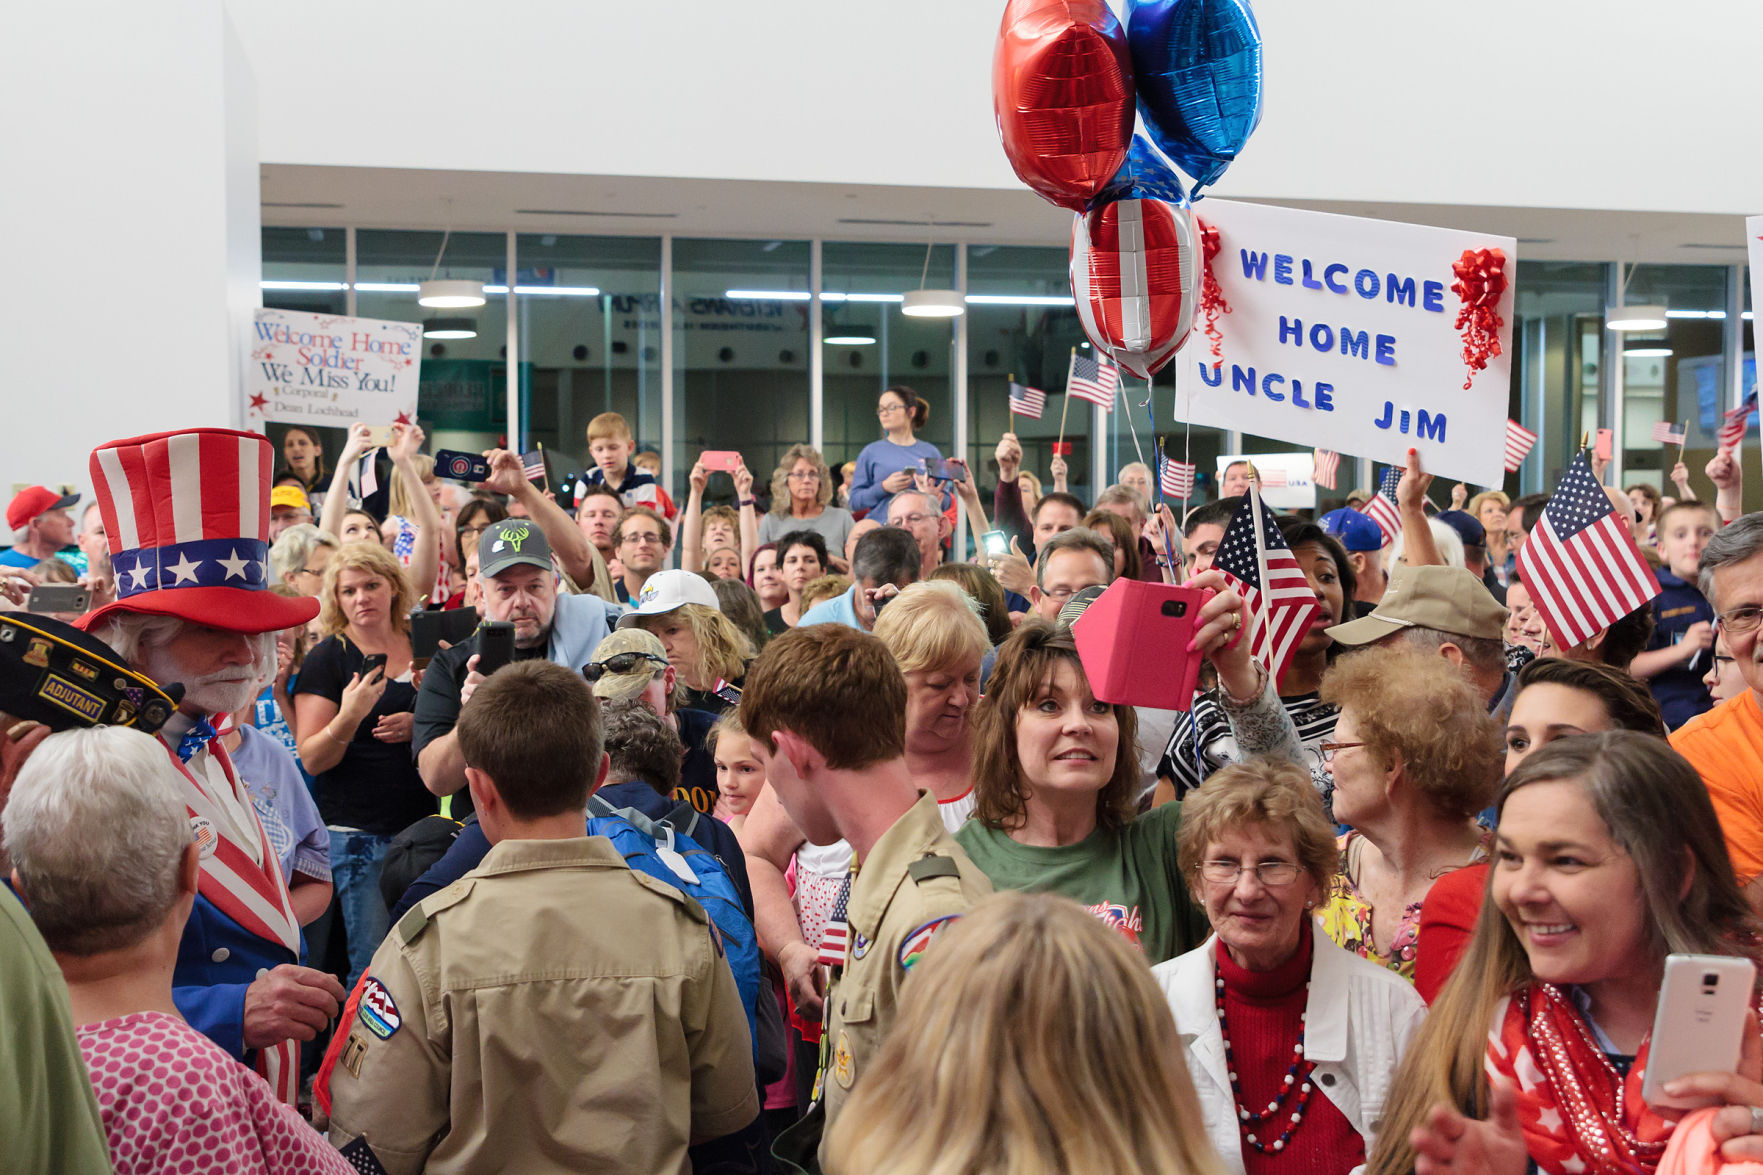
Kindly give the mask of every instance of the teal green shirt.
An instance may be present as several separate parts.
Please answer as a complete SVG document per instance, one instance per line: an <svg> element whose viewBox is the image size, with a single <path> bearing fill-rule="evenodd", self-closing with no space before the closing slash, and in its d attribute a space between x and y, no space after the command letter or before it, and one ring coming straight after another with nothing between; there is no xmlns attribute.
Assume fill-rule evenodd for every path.
<svg viewBox="0 0 1763 1175"><path fill-rule="evenodd" d="M1209 933L1204 917L1192 903L1178 865L1176 837L1180 814L1179 804L1166 804L1143 814L1122 830L1112 831L1099 827L1080 843L1062 847L1028 846L1012 840L1006 833L971 819L959 829L955 838L997 889L1056 893L1075 900L1140 947L1153 965L1197 947Z"/></svg>

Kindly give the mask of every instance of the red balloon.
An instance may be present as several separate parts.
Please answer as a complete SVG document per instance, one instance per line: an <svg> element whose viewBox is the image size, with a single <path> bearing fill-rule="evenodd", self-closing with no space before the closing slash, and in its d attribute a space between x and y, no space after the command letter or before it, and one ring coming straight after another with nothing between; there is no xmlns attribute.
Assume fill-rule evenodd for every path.
<svg viewBox="0 0 1763 1175"><path fill-rule="evenodd" d="M1130 147L1134 124L1135 96L1130 56L1124 28L1104 0L1007 0L994 55L993 70L994 110L1005 152L1019 178L1040 195L1058 205L1080 211L1119 170Z"/></svg>
<svg viewBox="0 0 1763 1175"><path fill-rule="evenodd" d="M1189 209L1160 200L1146 198L1116 201L1074 218L1071 252L1071 281L1080 321L1093 345L1111 356L1120 367L1146 380L1166 366L1188 339L1200 293L1200 249Z"/></svg>

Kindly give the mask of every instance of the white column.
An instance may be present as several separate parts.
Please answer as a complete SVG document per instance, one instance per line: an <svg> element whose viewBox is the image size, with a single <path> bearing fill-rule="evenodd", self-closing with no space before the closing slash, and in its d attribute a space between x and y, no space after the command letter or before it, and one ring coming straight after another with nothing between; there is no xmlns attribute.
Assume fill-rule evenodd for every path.
<svg viewBox="0 0 1763 1175"><path fill-rule="evenodd" d="M101 1L88 4L30 3L10 6L0 48L0 108L12 112L0 134L8 181L0 186L8 280L0 285L0 345L9 361L0 461L7 483L71 484L89 497L88 455L108 439L191 426L236 426L243 420L240 391L254 308L260 306L261 254L255 77L221 0L166 0L152 5Z"/></svg>
<svg viewBox="0 0 1763 1175"><path fill-rule="evenodd" d="M954 456L966 461L968 457L969 431L968 344L969 338L968 317L965 313L955 318L951 372L954 410ZM965 556L968 521L963 502L956 495L957 519L953 538L952 557L958 562ZM965 242L954 245L956 253L955 289L965 297L967 289L968 254Z"/></svg>
<svg viewBox="0 0 1763 1175"><path fill-rule="evenodd" d="M810 329L810 445L824 454L824 370L822 306L821 297L822 283L823 241L814 238L811 242L809 323Z"/></svg>
<svg viewBox="0 0 1763 1175"><path fill-rule="evenodd" d="M505 254L506 282L508 290L506 297L506 361L507 365L506 400L507 417L505 430L508 447L517 454L526 451L522 434L518 310L515 288L517 277L516 234L510 230L506 235Z"/></svg>
<svg viewBox="0 0 1763 1175"><path fill-rule="evenodd" d="M670 487L674 463L675 425L674 382L674 320L672 304L673 277L672 270L673 237L665 234L661 240L660 279L660 329L661 337L660 358L661 368L660 391L662 399L662 443L661 448L662 486ZM638 362L643 362L639 351Z"/></svg>

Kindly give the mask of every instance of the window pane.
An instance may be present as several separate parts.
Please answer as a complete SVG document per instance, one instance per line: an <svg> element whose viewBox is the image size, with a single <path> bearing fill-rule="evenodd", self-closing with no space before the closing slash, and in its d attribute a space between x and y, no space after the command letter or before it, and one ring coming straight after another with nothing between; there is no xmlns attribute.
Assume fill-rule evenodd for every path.
<svg viewBox="0 0 1763 1175"><path fill-rule="evenodd" d="M346 311L346 230L339 228L300 228L264 226L261 231L262 265L262 303L263 307L341 316Z"/></svg>
<svg viewBox="0 0 1763 1175"><path fill-rule="evenodd" d="M662 416L660 350L660 239L522 233L517 239L516 304L520 330L523 420L528 448L540 443L548 450L551 485L592 466L585 437L588 424L598 413L613 411L623 415L641 449L660 449Z"/></svg>
<svg viewBox="0 0 1763 1175"><path fill-rule="evenodd" d="M1714 454L1720 415L1727 405L1731 377L1724 364L1726 268L1721 266L1637 265L1628 280L1627 302L1667 305L1667 329L1661 332L1624 332L1624 456L1624 486L1647 482L1670 493L1669 475L1678 455L1677 446L1665 446L1651 439L1653 427L1664 420L1689 429L1682 457L1692 472L1691 486L1701 494L1713 494L1702 472Z"/></svg>
<svg viewBox="0 0 1763 1175"><path fill-rule="evenodd" d="M826 242L823 251L823 287L825 458L832 469L856 458L864 446L885 436L876 414L877 398L888 386L906 385L930 405L929 426L916 432L914 441L928 441L946 456L953 456L953 396L950 382L954 332L952 319L906 317L898 301L905 290L925 287L946 289L954 286L954 245L933 246L926 269L926 245ZM840 338L872 341L839 343Z"/></svg>
<svg viewBox="0 0 1763 1175"><path fill-rule="evenodd" d="M487 305L470 309L435 310L418 305L418 285L431 277L476 280L489 286L504 285L507 235L500 233L454 233L447 235L444 258L441 231L357 230L357 314L364 318L420 323L440 316L471 319L477 334L472 339L425 339L417 413L429 435L428 449L483 450L499 443L506 428L506 294L486 291Z"/></svg>
<svg viewBox="0 0 1763 1175"><path fill-rule="evenodd" d="M754 492L765 499L772 471L789 445L809 441L809 327L810 245L807 241L676 239L673 244L675 438L670 491L682 507L688 495L690 470L704 450L737 450L754 476ZM706 503L732 503L736 497L731 476L713 472L706 491ZM798 295L786 298L764 296L776 293Z"/></svg>
<svg viewBox="0 0 1763 1175"><path fill-rule="evenodd" d="M1582 431L1596 431L1602 355L1603 315L1606 267L1600 263L1519 261L1516 288L1513 369L1522 396L1512 417L1539 434L1539 442L1517 475L1507 475L1505 488L1511 495L1551 490L1575 451Z"/></svg>

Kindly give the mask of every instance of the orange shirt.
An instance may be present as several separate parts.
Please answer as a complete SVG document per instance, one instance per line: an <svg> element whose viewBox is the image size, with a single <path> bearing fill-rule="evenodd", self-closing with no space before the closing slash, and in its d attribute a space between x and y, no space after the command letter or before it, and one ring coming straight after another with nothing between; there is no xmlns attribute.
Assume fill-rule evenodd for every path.
<svg viewBox="0 0 1763 1175"><path fill-rule="evenodd" d="M1743 884L1763 873L1763 713L1753 692L1749 690L1690 720L1670 736L1671 745L1697 769L1705 784L1722 827L1735 873Z"/></svg>

